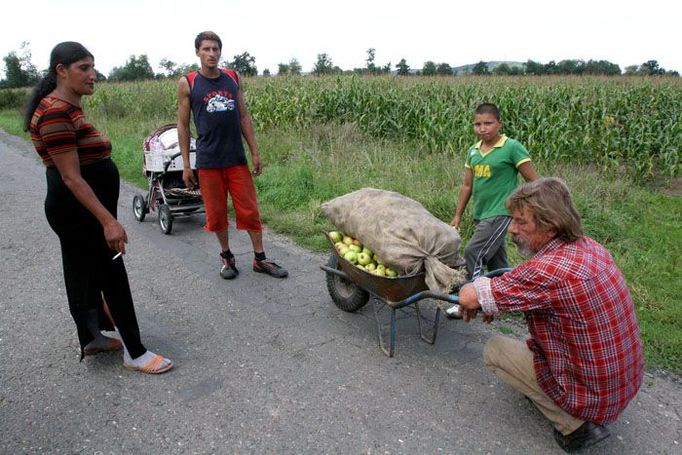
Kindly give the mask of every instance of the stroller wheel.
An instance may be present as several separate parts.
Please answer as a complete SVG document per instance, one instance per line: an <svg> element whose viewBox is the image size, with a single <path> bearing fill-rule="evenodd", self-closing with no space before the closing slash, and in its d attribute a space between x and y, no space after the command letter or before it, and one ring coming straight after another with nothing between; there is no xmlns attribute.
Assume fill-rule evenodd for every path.
<svg viewBox="0 0 682 455"><path fill-rule="evenodd" d="M146 214L150 211L145 201L143 196L140 194L136 194L133 199L133 213L137 221L140 222L144 221Z"/></svg>
<svg viewBox="0 0 682 455"><path fill-rule="evenodd" d="M159 225L163 233L167 235L171 233L173 222L173 216L170 209L168 205L162 204L159 208L159 215L158 219Z"/></svg>

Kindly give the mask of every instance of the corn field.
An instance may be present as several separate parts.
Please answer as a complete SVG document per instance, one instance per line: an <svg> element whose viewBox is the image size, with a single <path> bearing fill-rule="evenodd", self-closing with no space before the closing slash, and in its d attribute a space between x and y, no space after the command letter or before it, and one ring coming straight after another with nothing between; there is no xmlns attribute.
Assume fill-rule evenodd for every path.
<svg viewBox="0 0 682 455"><path fill-rule="evenodd" d="M257 128L299 129L321 124L354 124L370 137L411 141L428 151L462 152L472 144L472 112L481 102L493 102L500 107L505 125L503 131L526 145L535 160L558 161L629 169L642 178L661 174L671 176L679 175L682 165L682 125L680 114L682 103L682 78L592 77L529 77L507 78L490 77L424 78L334 76L324 78L306 77L244 79L244 92ZM101 84L93 96L87 98L87 109L99 117L126 117L159 123L176 121L176 83L167 80L120 84Z"/></svg>
<svg viewBox="0 0 682 455"><path fill-rule="evenodd" d="M460 185L465 151L475 139L472 126L474 108L481 102L494 102L500 106L505 124L503 131L525 143L541 175L558 175L568 182L586 233L607 246L624 273L635 300L649 365L667 367L682 373L679 276L682 200L652 191L650 183L636 181L664 175L678 176L681 169L682 135L680 117L682 102L682 78L586 77L459 77L455 78L331 76L327 77L243 78L244 93L255 121L266 171L256 182L263 221L275 231L288 235L304 246L320 250L329 247L320 232L330 226L318 207L323 201L366 186L396 191L422 203L433 214L447 223L453 215ZM84 98L86 117L111 138L121 177L146 189L147 183L141 172L143 138L162 124L176 122L177 88L174 80L99 84L94 95ZM22 105L28 91L0 92L0 125L21 135L17 108ZM474 223L465 220L461 231L465 239L471 235ZM518 259L510 249L512 262Z"/></svg>

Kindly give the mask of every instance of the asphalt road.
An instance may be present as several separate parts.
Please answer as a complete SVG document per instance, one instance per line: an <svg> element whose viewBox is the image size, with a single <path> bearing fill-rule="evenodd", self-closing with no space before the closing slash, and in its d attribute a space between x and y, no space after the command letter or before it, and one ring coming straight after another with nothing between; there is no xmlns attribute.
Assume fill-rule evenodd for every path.
<svg viewBox="0 0 682 455"><path fill-rule="evenodd" d="M230 233L242 275L230 282L220 279L216 239L202 230L202 214L176 221L172 236L162 235L152 213L144 223L135 222L130 207L136 189L125 184L122 189L119 218L127 229L130 243L125 257L144 341L148 348L173 358L177 368L161 376L149 376L123 369L121 353L106 353L78 362L78 343L66 301L57 239L46 223L43 209L45 173L29 143L0 131L0 311L0 453L156 454L253 453L294 454L439 454L444 453L543 454L562 453L554 442L550 424L522 397L484 368L481 357L484 343L499 326L442 320L435 346L423 342L417 337L415 315L406 313L400 318L396 357L388 358L379 350L370 303L355 314L341 312L331 303L320 266L328 257L300 249L285 238L265 232L267 254L290 270L290 278L281 281L250 271L251 245L243 232ZM610 426L612 437L590 452L608 454L681 454L682 383L678 377L656 373L647 375L645 385L618 422Z"/></svg>

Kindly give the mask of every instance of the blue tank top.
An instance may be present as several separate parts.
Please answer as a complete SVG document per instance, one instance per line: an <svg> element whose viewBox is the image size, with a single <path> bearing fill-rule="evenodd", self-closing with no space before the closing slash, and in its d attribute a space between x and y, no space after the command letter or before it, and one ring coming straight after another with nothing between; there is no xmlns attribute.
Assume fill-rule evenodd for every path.
<svg viewBox="0 0 682 455"><path fill-rule="evenodd" d="M236 72L229 70L222 70L218 78L208 78L197 72L186 75L190 86L190 103L194 121L198 135L196 143L196 168L223 168L238 165L247 164L242 137L237 96L239 88Z"/></svg>

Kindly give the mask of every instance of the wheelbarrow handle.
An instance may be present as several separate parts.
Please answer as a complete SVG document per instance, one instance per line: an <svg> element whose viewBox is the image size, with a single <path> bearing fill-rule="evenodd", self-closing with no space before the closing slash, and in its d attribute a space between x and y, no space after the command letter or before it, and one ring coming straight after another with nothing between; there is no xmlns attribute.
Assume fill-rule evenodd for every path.
<svg viewBox="0 0 682 455"><path fill-rule="evenodd" d="M322 266L321 264L320 269L328 273L330 273L338 276L343 279L348 280L349 280L348 275L344 272L340 270L323 265Z"/></svg>
<svg viewBox="0 0 682 455"><path fill-rule="evenodd" d="M428 298L446 301L455 304L459 304L459 296L455 294L451 294L435 291L423 291L405 299L404 303L408 305L420 300ZM493 270L483 275L486 277L491 278L500 276L512 270L509 268L504 268L502 269Z"/></svg>
<svg viewBox="0 0 682 455"><path fill-rule="evenodd" d="M393 303L399 307L407 306L424 299L430 298L432 299L446 301L453 304L459 304L459 296L455 294L451 294L437 291L425 290L406 298L406 299L401 302L397 302ZM320 269L328 273L336 275L345 280L349 280L348 275L344 272L337 269L322 265ZM512 269L499 269L486 273L484 276L491 278L497 276L499 276L511 270Z"/></svg>
<svg viewBox="0 0 682 455"><path fill-rule="evenodd" d="M509 272L513 269L511 268L500 268L486 273L482 276L490 278L497 277Z"/></svg>
<svg viewBox="0 0 682 455"><path fill-rule="evenodd" d="M446 301L455 304L459 304L459 299L458 295L450 294L442 292L436 291L432 291L428 290L426 291L422 291L409 297L405 299L404 304L409 305L420 300L429 298L433 299Z"/></svg>

